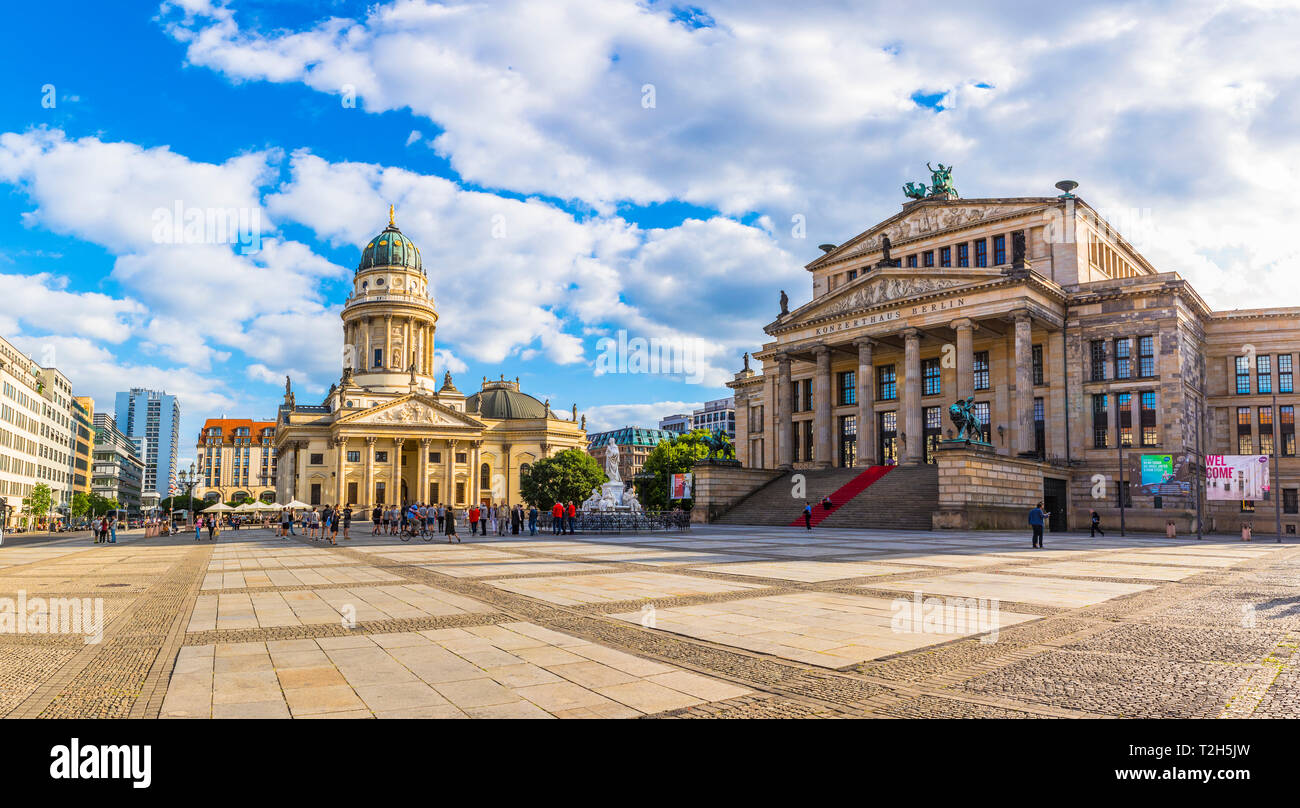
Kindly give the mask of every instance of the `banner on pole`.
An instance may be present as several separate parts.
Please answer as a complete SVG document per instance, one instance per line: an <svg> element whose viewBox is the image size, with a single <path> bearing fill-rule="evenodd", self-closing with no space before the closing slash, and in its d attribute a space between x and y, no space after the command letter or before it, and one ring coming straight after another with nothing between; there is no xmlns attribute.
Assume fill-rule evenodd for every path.
<svg viewBox="0 0 1300 808"><path fill-rule="evenodd" d="M693 480L693 475L690 473L670 474L669 498L674 500L689 499L693 498L692 490Z"/></svg>
<svg viewBox="0 0 1300 808"><path fill-rule="evenodd" d="M1212 501L1262 501L1269 490L1269 459L1267 455L1206 455L1206 499Z"/></svg>

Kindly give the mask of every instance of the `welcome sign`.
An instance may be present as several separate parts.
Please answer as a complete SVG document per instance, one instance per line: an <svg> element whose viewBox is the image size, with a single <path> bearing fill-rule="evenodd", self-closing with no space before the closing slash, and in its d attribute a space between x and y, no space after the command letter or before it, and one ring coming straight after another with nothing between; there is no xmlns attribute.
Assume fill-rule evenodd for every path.
<svg viewBox="0 0 1300 808"><path fill-rule="evenodd" d="M1261 501L1269 490L1269 458L1265 455L1206 455L1206 480L1207 500L1222 501Z"/></svg>

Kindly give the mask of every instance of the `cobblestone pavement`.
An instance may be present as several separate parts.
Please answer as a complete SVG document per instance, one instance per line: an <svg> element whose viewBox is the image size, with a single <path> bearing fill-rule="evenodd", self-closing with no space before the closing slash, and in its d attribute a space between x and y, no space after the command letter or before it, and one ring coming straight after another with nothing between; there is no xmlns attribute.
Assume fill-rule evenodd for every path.
<svg viewBox="0 0 1300 808"><path fill-rule="evenodd" d="M1032 550L1020 534L828 530L719 526L678 534L469 537L460 545L359 534L337 547L299 537L284 541L263 530L228 531L216 542L124 534L114 546L66 538L1 547L0 715L8 717L654 717L659 718L1006 717L1300 717L1300 546L1292 543L1048 535L1046 550Z"/></svg>

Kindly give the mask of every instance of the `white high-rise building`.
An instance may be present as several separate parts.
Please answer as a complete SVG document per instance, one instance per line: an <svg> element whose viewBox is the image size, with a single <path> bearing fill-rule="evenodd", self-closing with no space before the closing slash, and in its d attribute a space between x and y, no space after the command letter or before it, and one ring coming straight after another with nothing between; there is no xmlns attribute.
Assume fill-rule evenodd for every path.
<svg viewBox="0 0 1300 808"><path fill-rule="evenodd" d="M7 526L21 523L25 518L38 522L66 511L71 502L72 488L70 468L73 450L71 409L73 394L69 380L54 367L45 367L21 352L7 340L0 338L0 519ZM52 508L49 514L24 514L23 501L38 483L50 487Z"/></svg>

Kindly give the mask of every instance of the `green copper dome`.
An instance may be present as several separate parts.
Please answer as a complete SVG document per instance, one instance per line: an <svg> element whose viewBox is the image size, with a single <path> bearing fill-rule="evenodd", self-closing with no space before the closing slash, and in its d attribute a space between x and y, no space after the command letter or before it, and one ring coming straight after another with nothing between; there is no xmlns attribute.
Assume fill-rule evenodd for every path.
<svg viewBox="0 0 1300 808"><path fill-rule="evenodd" d="M466 411L472 414L477 414L485 418L498 420L515 419L541 419L547 416L543 403L528 395L507 387L486 388L466 398Z"/></svg>
<svg viewBox="0 0 1300 808"><path fill-rule="evenodd" d="M388 227L368 243L364 249L360 262L357 268L358 272L374 268L389 267L401 267L423 271L420 250L391 222Z"/></svg>

